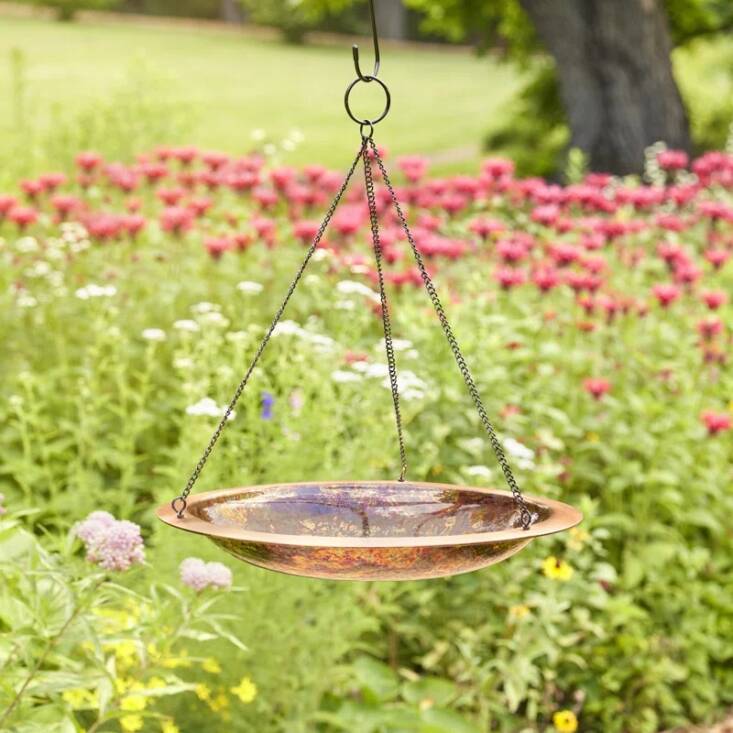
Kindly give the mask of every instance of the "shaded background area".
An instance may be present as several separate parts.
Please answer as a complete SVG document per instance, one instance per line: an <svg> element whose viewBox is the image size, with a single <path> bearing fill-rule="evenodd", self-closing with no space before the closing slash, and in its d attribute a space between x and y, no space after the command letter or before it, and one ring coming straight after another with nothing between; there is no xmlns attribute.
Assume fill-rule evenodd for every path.
<svg viewBox="0 0 733 733"><path fill-rule="evenodd" d="M383 75L394 93L394 109L383 129L395 153L422 152L434 158L440 171L469 170L480 150L510 154L523 174L562 177L574 150L581 152L583 163L592 169L623 173L641 171L644 148L660 140L693 153L726 146L733 114L733 42L730 37L732 7L716 0L652 3L631 0L614 14L602 15L603 3L563 3L563 14L539 12L530 1L506 0L488 5L440 0L384 0L377 4L381 36L400 40L386 47ZM6 52L7 74L0 75L0 90L11 103L0 111L7 146L25 150L45 145L44 133L68 122L70 108L94 107L115 92L144 101L145 94L170 105L167 114L176 119L169 136L237 152L248 148L253 130L261 130L276 143L297 135L284 147L295 148L302 132L312 153L330 165L344 161L350 148L349 124L339 103L343 89L353 77L347 38L336 35L368 32L366 3L349 0L186 2L119 2L112 0L51 0L18 4L0 4L0 48ZM364 115L382 106L378 91L362 88ZM307 158L297 150L287 150L289 160L300 162ZM124 15L92 13L88 9L114 9ZM54 24L48 19L55 17L78 21ZM178 23L166 22L162 15L177 16Z"/></svg>

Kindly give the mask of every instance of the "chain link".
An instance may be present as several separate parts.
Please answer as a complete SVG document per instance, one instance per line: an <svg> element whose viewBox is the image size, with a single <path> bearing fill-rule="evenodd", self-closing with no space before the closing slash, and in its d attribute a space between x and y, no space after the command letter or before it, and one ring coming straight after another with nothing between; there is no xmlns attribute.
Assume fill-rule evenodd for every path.
<svg viewBox="0 0 733 733"><path fill-rule="evenodd" d="M473 378L450 325L435 287L427 271L422 255L417 247L404 214L377 148L372 138L368 138L368 142L389 192L401 225L405 232L426 289L431 300L455 359L478 413L482 424L488 436L507 483L520 510L522 526L526 530L532 525L533 517L517 483L495 430L488 416Z"/></svg>
<svg viewBox="0 0 733 733"><path fill-rule="evenodd" d="M364 166L365 184L370 220L373 247L375 256L381 303L381 313L385 338L385 346L395 417L399 447L401 466L399 481L404 481L407 469L406 453L403 433L396 363L392 335L391 322L385 286L382 262L383 255L380 237L378 215L375 196L372 166L367 146L365 145L362 152L362 157ZM372 141L371 135L363 140Z"/></svg>
<svg viewBox="0 0 733 733"><path fill-rule="evenodd" d="M170 503L180 520L187 506L187 498L200 475L209 457L233 411L288 304L300 280L319 244L333 215L345 192L360 160L367 151L367 139L363 137L361 146L339 190L335 196L327 212L315 237L308 249L305 257L297 272L260 345L246 373L240 382L205 450L195 467L182 493Z"/></svg>

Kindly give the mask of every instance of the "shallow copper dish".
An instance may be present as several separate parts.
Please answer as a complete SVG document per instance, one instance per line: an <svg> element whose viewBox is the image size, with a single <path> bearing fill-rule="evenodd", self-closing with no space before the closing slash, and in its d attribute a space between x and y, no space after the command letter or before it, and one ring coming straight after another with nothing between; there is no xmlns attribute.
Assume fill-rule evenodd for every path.
<svg viewBox="0 0 733 733"><path fill-rule="evenodd" d="M518 507L509 491L430 483L357 481L266 485L213 491L190 496L184 517L179 518L168 503L157 510L158 518L174 527L206 536L236 558L267 569L309 577L351 580L400 580L433 578L472 571L504 560L525 547L533 538L565 530L581 522L581 512L558 501L525 496L534 519L529 530L522 529Z"/></svg>

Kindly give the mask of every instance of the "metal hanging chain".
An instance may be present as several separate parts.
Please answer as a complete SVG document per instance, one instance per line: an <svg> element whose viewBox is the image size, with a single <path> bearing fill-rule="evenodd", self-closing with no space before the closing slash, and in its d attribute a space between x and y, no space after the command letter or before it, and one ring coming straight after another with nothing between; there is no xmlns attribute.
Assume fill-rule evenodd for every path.
<svg viewBox="0 0 733 733"><path fill-rule="evenodd" d="M407 469L406 453L403 433L396 363L395 359L390 316L382 264L383 256L379 227L378 214L376 203L372 167L368 147L364 145L362 153L362 157L364 168L366 193L370 217L372 240L376 263L381 304L381 312L385 341L385 346L395 417L399 447L401 466L399 481L404 482ZM372 141L372 137L364 137L364 141Z"/></svg>
<svg viewBox="0 0 733 733"><path fill-rule="evenodd" d="M401 225L405 232L426 289L431 300L455 359L479 415L482 424L488 436L507 483L520 510L522 525L525 530L529 528L533 521L533 516L516 481L496 432L488 416L473 378L450 325L435 287L428 273L422 256L417 247L383 162L373 140L370 136L367 140L389 192Z"/></svg>
<svg viewBox="0 0 733 733"><path fill-rule="evenodd" d="M337 207L341 200L352 178L358 164L367 149L367 139L363 137L361 146L326 214L316 235L308 249L305 257L288 289L286 294L271 323L247 371L238 386L204 452L195 467L182 493L170 503L180 520L187 506L187 498L200 475L209 457L233 411L288 304L300 280L319 244Z"/></svg>

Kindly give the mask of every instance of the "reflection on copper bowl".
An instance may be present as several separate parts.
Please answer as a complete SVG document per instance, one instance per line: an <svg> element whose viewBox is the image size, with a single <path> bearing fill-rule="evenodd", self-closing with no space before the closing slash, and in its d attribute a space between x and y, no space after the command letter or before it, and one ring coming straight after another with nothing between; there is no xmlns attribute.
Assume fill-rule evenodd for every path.
<svg viewBox="0 0 733 733"><path fill-rule="evenodd" d="M218 490L190 496L184 516L179 519L168 503L157 510L158 517L169 525L206 536L238 559L275 571L311 577L350 580L405 580L432 578L472 571L502 561L525 547L533 538L565 530L579 523L583 516L576 509L557 501L525 496L534 521L529 529L522 529L519 511L511 492L434 483L353 481L280 484Z"/></svg>

